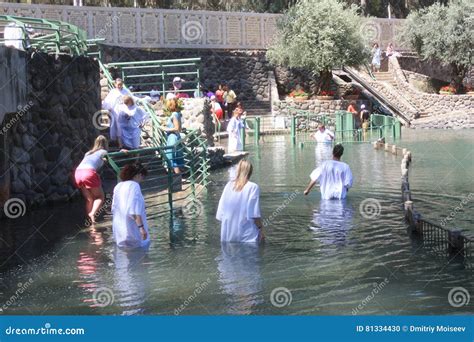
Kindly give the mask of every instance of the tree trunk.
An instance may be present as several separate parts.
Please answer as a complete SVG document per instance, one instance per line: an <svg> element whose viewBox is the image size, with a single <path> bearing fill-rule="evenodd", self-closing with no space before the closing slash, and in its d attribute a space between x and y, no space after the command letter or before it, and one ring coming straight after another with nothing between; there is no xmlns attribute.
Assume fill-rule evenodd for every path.
<svg viewBox="0 0 474 342"><path fill-rule="evenodd" d="M319 78L318 87L317 91L319 95L322 91L329 92L330 90L331 83L332 77L332 72L333 71L325 69L327 70L320 71Z"/></svg>
<svg viewBox="0 0 474 342"><path fill-rule="evenodd" d="M464 89L462 82L467 72L468 68L467 68L463 65L459 65L455 63L452 63L453 73L453 77L452 82L456 90L456 93L461 93Z"/></svg>

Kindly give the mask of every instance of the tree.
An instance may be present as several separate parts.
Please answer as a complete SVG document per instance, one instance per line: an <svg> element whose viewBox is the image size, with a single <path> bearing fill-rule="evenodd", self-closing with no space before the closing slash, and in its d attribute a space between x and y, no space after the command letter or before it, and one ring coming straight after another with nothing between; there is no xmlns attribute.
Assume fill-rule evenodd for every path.
<svg viewBox="0 0 474 342"><path fill-rule="evenodd" d="M426 8L413 12L408 16L401 33L401 39L410 45L419 55L423 60L437 60L444 64L451 65L453 72L453 80L457 91L462 91L462 82L467 72L473 63L474 47L474 4L468 0L458 0L450 2L448 7L438 3Z"/></svg>
<svg viewBox="0 0 474 342"><path fill-rule="evenodd" d="M319 76L318 92L329 89L332 76L332 69L343 65L354 66L362 64L368 57L368 53L365 47L366 45L360 30L361 18L357 13L358 7L354 5L349 6L336 0L301 0L295 5L290 8L279 22L275 42L268 49L267 56L271 63L296 68L304 68L315 76Z"/></svg>

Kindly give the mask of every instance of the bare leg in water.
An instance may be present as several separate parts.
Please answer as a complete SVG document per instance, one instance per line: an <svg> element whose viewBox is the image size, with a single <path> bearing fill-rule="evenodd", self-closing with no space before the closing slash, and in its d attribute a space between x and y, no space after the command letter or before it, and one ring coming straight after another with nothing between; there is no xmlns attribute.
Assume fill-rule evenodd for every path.
<svg viewBox="0 0 474 342"><path fill-rule="evenodd" d="M86 214L89 216L90 211L91 212L93 205L93 197L91 192L90 189L87 189L83 187L82 189L81 187L81 191L86 202L85 204L86 208Z"/></svg>
<svg viewBox="0 0 474 342"><path fill-rule="evenodd" d="M92 205L92 207L88 215L91 220L92 223L96 223L95 218L98 211L101 207L104 201L104 194L102 188L92 188L94 189L90 189L90 191L92 195L93 200Z"/></svg>

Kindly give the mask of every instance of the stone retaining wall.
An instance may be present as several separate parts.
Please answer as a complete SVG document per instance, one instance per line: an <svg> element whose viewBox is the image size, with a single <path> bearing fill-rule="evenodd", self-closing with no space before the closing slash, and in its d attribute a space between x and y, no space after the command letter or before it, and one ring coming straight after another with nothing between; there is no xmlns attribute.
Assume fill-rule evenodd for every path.
<svg viewBox="0 0 474 342"><path fill-rule="evenodd" d="M390 60L390 69L394 77L396 84L396 88L417 107L420 112L425 112L430 116L434 116L442 114L448 116L452 113L458 111L468 113L474 116L474 96L468 95L451 95L429 94L421 92L408 82L407 81L405 75L398 62L397 58L392 57Z"/></svg>
<svg viewBox="0 0 474 342"><path fill-rule="evenodd" d="M100 132L94 127L92 117L100 108L99 68L97 62L85 57L73 57L61 55L57 58L53 55L35 53L25 57L27 61L28 83L28 103L15 122L6 132L9 155L9 166L11 178L11 197L19 198L29 205L34 205L50 202L67 200L77 193L70 179L74 168L81 160L95 138Z"/></svg>
<svg viewBox="0 0 474 342"><path fill-rule="evenodd" d="M313 111L315 113L326 113L333 114L337 111L342 110L346 110L349 105L352 101L348 100L310 100L302 101L283 100L274 103L274 115L289 115L289 108L296 108L296 109ZM369 111L371 110L371 106L370 101L366 100L356 100L356 105L359 110L362 104L365 104Z"/></svg>

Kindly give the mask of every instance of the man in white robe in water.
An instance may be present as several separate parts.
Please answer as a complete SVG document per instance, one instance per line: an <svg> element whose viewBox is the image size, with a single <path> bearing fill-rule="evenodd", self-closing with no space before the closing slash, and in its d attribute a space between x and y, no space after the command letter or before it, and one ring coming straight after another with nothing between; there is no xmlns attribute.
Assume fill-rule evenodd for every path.
<svg viewBox="0 0 474 342"><path fill-rule="evenodd" d="M349 165L340 161L342 155L344 150L343 145L338 144L333 147L333 159L325 161L317 168L310 175L311 180L304 192L305 195L308 195L314 185L318 182L320 183L321 195L321 199L343 199L346 197L348 189L353 185L353 177Z"/></svg>
<svg viewBox="0 0 474 342"><path fill-rule="evenodd" d="M129 90L123 88L123 83L122 79L118 78L115 81L115 88L111 90L102 103L102 108L109 111L111 119L110 128L110 140L115 141L119 141L121 134L120 126L118 122L118 114L117 109L123 102L123 96L130 96L135 99L132 95Z"/></svg>
<svg viewBox="0 0 474 342"><path fill-rule="evenodd" d="M334 139L334 133L332 132L328 129L326 129L324 124L320 123L318 127L318 130L314 135L315 138L318 143L332 143L332 142Z"/></svg>

